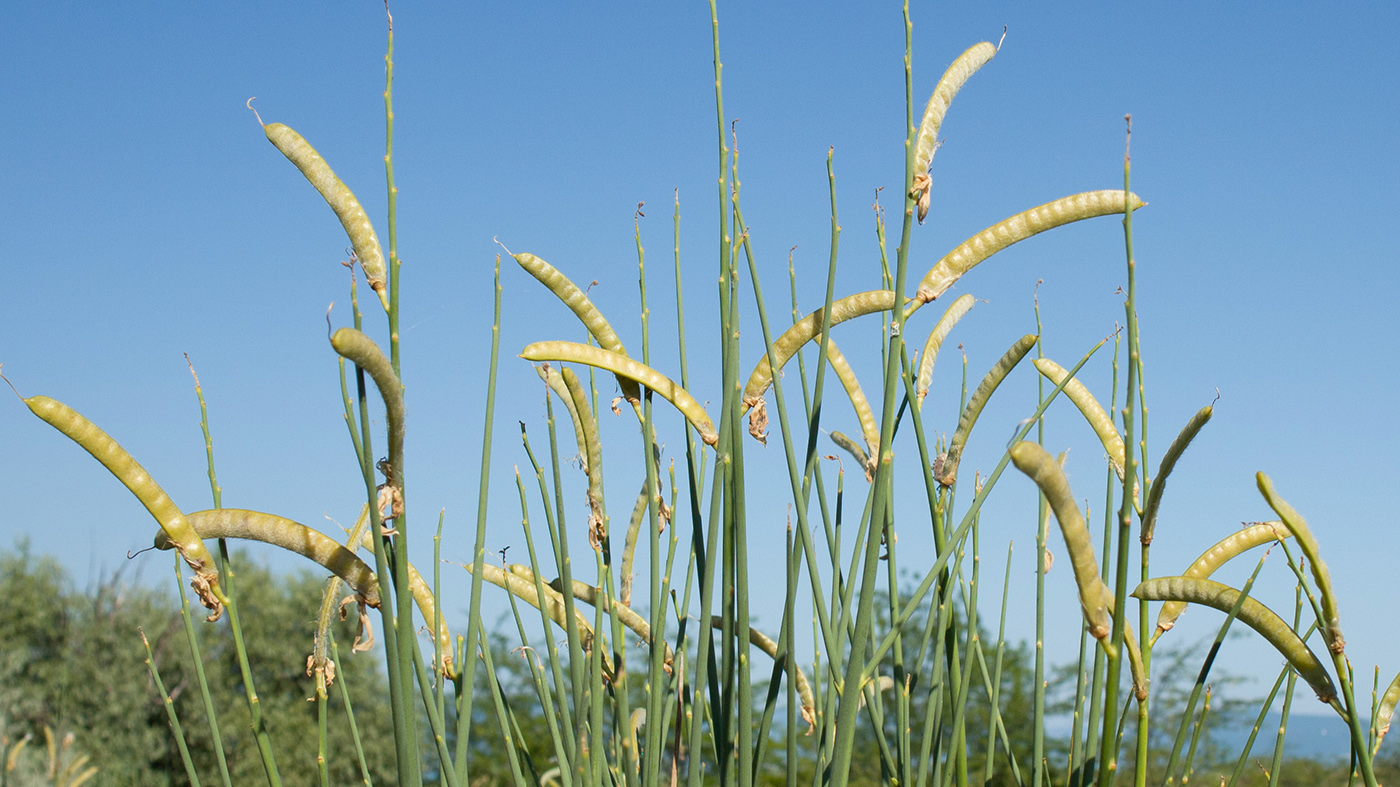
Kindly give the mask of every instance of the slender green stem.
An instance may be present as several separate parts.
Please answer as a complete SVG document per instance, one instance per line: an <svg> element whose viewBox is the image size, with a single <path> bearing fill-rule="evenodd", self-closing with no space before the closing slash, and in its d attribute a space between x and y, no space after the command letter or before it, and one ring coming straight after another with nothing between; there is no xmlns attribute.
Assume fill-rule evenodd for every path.
<svg viewBox="0 0 1400 787"><path fill-rule="evenodd" d="M173 699L164 686L153 660L152 650L143 630L137 627L146 651L145 661L167 715L167 719L177 744L187 777L192 787L199 787L200 781L191 758L174 705ZM9 771L8 762L0 765ZM181 559L177 556L177 562Z"/></svg>

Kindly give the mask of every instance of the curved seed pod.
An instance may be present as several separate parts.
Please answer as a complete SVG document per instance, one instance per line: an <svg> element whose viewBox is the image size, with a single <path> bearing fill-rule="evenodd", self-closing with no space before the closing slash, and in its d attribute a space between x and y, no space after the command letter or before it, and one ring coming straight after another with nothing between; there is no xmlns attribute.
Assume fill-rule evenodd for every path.
<svg viewBox="0 0 1400 787"><path fill-rule="evenodd" d="M915 297L918 302L933 301L974 266L1013 244L1049 229L1084 219L1125 212L1125 193L1120 190L1100 190L1068 196L1014 215L968 239L940 259L922 280ZM1135 210L1147 204L1134 195L1130 195Z"/></svg>
<svg viewBox="0 0 1400 787"><path fill-rule="evenodd" d="M488 563L482 563L482 576L484 580L504 589L535 607L544 610L557 625L567 630L564 600L557 589L546 584L545 598L541 599L532 580ZM595 639L595 632L584 615L576 609L574 622L584 652L591 652ZM605 673L611 674L613 670L612 663L605 646L602 653ZM472 563L462 564L468 573L472 573Z"/></svg>
<svg viewBox="0 0 1400 787"><path fill-rule="evenodd" d="M865 473L867 481L873 481L874 463L865 452L855 441L838 431L828 433L832 441L839 447L846 451L859 462Z"/></svg>
<svg viewBox="0 0 1400 787"><path fill-rule="evenodd" d="M948 449L937 474L937 480L944 486L951 486L956 480L960 458L970 433L987 402L1003 380L1037 342L1038 338L1035 334L1027 334L1013 344L981 381L963 411L957 428L949 443Z"/></svg>
<svg viewBox="0 0 1400 787"><path fill-rule="evenodd" d="M856 412L867 448L871 456L877 455L880 441L879 428L868 401L861 388L852 368L833 340L827 339L828 359L842 384Z"/></svg>
<svg viewBox="0 0 1400 787"><path fill-rule="evenodd" d="M335 669L330 656L330 628L341 608L342 586L346 583L338 576L334 574L324 585L321 603L316 620L316 626L313 636L313 651L307 667L314 674L318 674L318 681L323 682L328 686L333 682ZM360 513L345 542L352 551L355 545L360 543L369 524L369 504L362 504Z"/></svg>
<svg viewBox="0 0 1400 787"><path fill-rule="evenodd" d="M269 141L295 165L323 197L336 214L345 230L369 284L377 294L385 310L389 309L385 263L381 247L372 225L363 208L352 192L335 174L323 157L297 132L282 123L263 124L263 129Z"/></svg>
<svg viewBox="0 0 1400 787"><path fill-rule="evenodd" d="M1125 451L1123 440L1111 418L1084 385L1076 378L1070 380L1063 389L1064 395L1078 408L1101 441L1116 474L1122 479ZM1032 361L1039 372L1057 386L1069 375L1065 369L1050 359L1039 358Z"/></svg>
<svg viewBox="0 0 1400 787"><path fill-rule="evenodd" d="M1376 739L1373 749L1373 754L1379 747L1390 727L1392 717L1395 709L1400 700L1400 674L1397 674L1382 697L1378 707L1375 727L1376 731Z"/></svg>
<svg viewBox="0 0 1400 787"><path fill-rule="evenodd" d="M1091 538L1063 471L1051 455L1035 442L1020 441L1008 451L1015 466L1034 481L1046 497L1060 526L1074 573L1084 615L1091 634L1101 640L1109 636L1112 629L1112 595L1100 577Z"/></svg>
<svg viewBox="0 0 1400 787"><path fill-rule="evenodd" d="M574 408L578 415L578 423L583 432L585 444L583 450L587 457L587 473L589 481L588 500L590 508L589 527L590 543L594 549L601 549L603 542L607 537L605 512L603 506L604 496L601 457L601 442L596 421L588 404L587 394L573 369L564 368L561 375L574 402Z"/></svg>
<svg viewBox="0 0 1400 787"><path fill-rule="evenodd" d="M695 427L706 444L713 445L718 442L718 435L712 422L702 406L684 389L656 370L623 355L600 348L566 341L547 341L530 344L521 351L520 357L533 361L566 361L580 363L604 369L634 380L670 401Z"/></svg>
<svg viewBox="0 0 1400 787"><path fill-rule="evenodd" d="M1322 702L1331 703L1336 697L1336 690L1328 672L1299 636L1280 618L1263 604L1252 598L1245 598L1236 617L1256 631L1274 646L1309 684ZM1141 600L1179 601L1206 605L1228 613L1240 599L1240 591L1213 580L1180 577L1155 578L1144 582L1130 595Z"/></svg>
<svg viewBox="0 0 1400 787"><path fill-rule="evenodd" d="M925 344L920 360L916 390L917 402L922 403L927 394L935 362L942 344L951 330L964 315L974 306L975 300L971 294L963 294L950 305L931 332Z"/></svg>
<svg viewBox="0 0 1400 787"><path fill-rule="evenodd" d="M779 371L807 342L814 340L820 332L824 316L823 309L818 309L802 318L773 341L773 350ZM830 325L834 326L848 320L867 314L891 309L895 301L895 293L891 290L873 290L844 297L833 302ZM743 392L743 399L746 408L763 395L772 381L773 373L766 353L749 377Z"/></svg>
<svg viewBox="0 0 1400 787"><path fill-rule="evenodd" d="M803 719L813 726L815 705L810 686L801 668L797 666L796 675L790 676L801 699ZM749 640L751 645L758 648L773 659L778 659L778 645L773 639L755 628L749 627ZM714 614L711 619L713 629L723 629L723 617ZM890 678L881 676L877 685L882 691L892 687L883 683Z"/></svg>
<svg viewBox="0 0 1400 787"><path fill-rule="evenodd" d="M326 535L293 520L262 512L239 509L211 509L190 514L188 519L194 529L204 538L231 538L257 541L290 550L317 563L345 581L369 606L378 607L381 602L375 572L351 551ZM410 563L408 581L410 593L424 618L430 624L436 617L436 604L430 587ZM443 648L445 665L450 672L451 637L444 620L439 631L439 640ZM161 532L156 536L154 545L161 550L172 548ZM371 534L365 530L361 545L372 549Z"/></svg>
<svg viewBox="0 0 1400 787"><path fill-rule="evenodd" d="M114 475L143 505L159 524L169 541L195 573L191 583L202 604L210 610L209 621L216 621L222 614L224 598L218 583L218 573L211 556L198 534L181 511L145 469L109 435L72 408L47 396L34 396L22 400L35 415L52 426L87 451Z"/></svg>
<svg viewBox="0 0 1400 787"><path fill-rule="evenodd" d="M1191 579L1207 579L1225 563L1246 551L1260 545L1285 539L1291 535L1281 522L1265 522L1251 525L1223 539L1201 554L1181 576ZM1153 641L1163 633L1171 629L1188 604L1183 602L1167 601L1160 609Z"/></svg>
<svg viewBox="0 0 1400 787"><path fill-rule="evenodd" d="M1142 518L1141 541L1144 545L1150 544L1153 539L1157 515L1166 481L1180 457L1195 437L1212 416L1214 406L1206 406L1194 414L1171 444L1160 462L1158 472L1151 485L1144 508Z"/></svg>
<svg viewBox="0 0 1400 787"><path fill-rule="evenodd" d="M556 268L533 254L522 253L513 255L518 264L558 297L580 320L602 348L626 356L626 351L615 330L582 290ZM629 402L636 403L641 399L637 384L634 380L619 375L618 379L624 396Z"/></svg>
<svg viewBox="0 0 1400 787"><path fill-rule="evenodd" d="M931 185L928 173L934 153L938 146L938 133L950 104L967 79L995 56L997 47L988 42L982 42L968 49L953 62L940 79L926 106L915 143L914 182L911 197L918 201L918 219L922 224L928 211L929 190Z"/></svg>
<svg viewBox="0 0 1400 787"><path fill-rule="evenodd" d="M281 517L256 511L239 509L213 509L189 513L187 519L202 538L225 538L257 541L289 550L318 564L341 579L370 606L377 608L381 602L375 572L349 549L330 537L303 524ZM154 537L154 548L167 551L173 545L162 530Z"/></svg>
<svg viewBox="0 0 1400 787"><path fill-rule="evenodd" d="M621 577L619 595L621 603L625 606L630 606L633 582L633 569L636 544L641 531L641 524L648 511L647 482L643 481L642 487L639 493L630 517L628 529L624 541L623 557L621 564Z"/></svg>
<svg viewBox="0 0 1400 787"><path fill-rule="evenodd" d="M1319 591L1322 612L1326 620L1322 621L1324 637L1331 652L1340 654L1344 650L1345 642L1339 623L1339 613L1329 571L1320 554L1320 547L1306 522L1291 505L1276 494L1270 478L1260 471L1255 475L1258 487L1270 506L1279 516L1283 524L1295 537L1308 561Z"/></svg>
<svg viewBox="0 0 1400 787"><path fill-rule="evenodd" d="M368 336L353 328L341 328L331 336L332 348L340 355L353 362L370 374L380 392L386 407L386 418L388 441L388 472L385 481L402 493L403 448L405 424L402 386L389 360L382 351Z"/></svg>
<svg viewBox="0 0 1400 787"><path fill-rule="evenodd" d="M559 372L551 367L547 362L534 367L541 378L563 403L569 413L575 434L581 468L587 473L588 469L586 440L582 427L578 412L568 388Z"/></svg>

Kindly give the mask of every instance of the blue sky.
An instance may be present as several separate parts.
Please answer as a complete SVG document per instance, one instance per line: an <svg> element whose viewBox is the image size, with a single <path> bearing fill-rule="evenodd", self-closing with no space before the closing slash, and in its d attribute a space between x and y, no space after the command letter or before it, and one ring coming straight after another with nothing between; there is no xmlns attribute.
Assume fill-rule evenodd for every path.
<svg viewBox="0 0 1400 787"><path fill-rule="evenodd" d="M1151 204L1135 220L1152 464L1190 414L1220 394L1215 418L1172 476L1153 553L1153 574L1177 574L1199 551L1246 521L1270 518L1252 479L1262 469L1315 527L1336 581L1353 663L1394 673L1395 519L1388 498L1400 464L1393 447L1397 255L1385 229L1400 211L1400 168L1393 139L1400 124L1400 13L1393 4L983 4L915 5L915 99L920 108L946 64L969 45L1009 30L1003 50L959 95L943 128L930 221L913 236L911 277L970 234L1022 209L1077 191L1120 187L1124 113L1133 113L1134 190ZM9 122L0 127L0 217L10 249L0 300L0 363L23 395L45 393L75 406L121 441L188 511L209 506L197 410L182 353L189 352L205 384L225 505L270 510L315 526L354 519L362 493L346 439L323 314L348 323L343 234L330 211L260 132L244 102L304 133L356 192L384 234L382 6L327 3L214 5L7 3L0 16L10 34ZM396 167L404 277L404 372L410 405L410 495L419 534L446 508L445 557L470 557L490 321L492 240L545 257L592 291L629 346L640 346L632 211L642 201L656 367L675 373L671 211L678 191L692 369L701 378L714 358L716 132L707 8L697 4L403 5L396 6ZM802 310L819 307L830 235L825 155L833 147L842 238L837 295L879 286L871 206L878 187L892 206L902 170L902 30L896 5L775 3L720 9L726 116L737 119L744 204L772 311L786 302L786 253L794 244ZM1122 320L1123 244L1118 222L1104 218L1034 238L973 271L956 288L984 299L957 330L973 383L1032 322L1037 280L1048 355L1068 365ZM79 579L116 571L155 531L149 516L96 463L13 402L0 406L0 543L28 535L35 551L60 554ZM502 271L505 304L488 550L522 543L511 465L524 462L516 421L544 443L538 378L514 353L532 340L581 337L574 318L507 259ZM1011 475L984 521L985 576L998 576L1006 540L1015 540L1014 584L1031 588L1034 489ZM964 467L991 468L1014 424L1034 409L1034 375L1022 368L985 413ZM1051 410L1047 447L1071 451L1075 493L1102 514L1102 464L1092 435L1068 406ZM640 476L635 429L619 419L609 424L612 499L628 500ZM751 496L755 555L781 547L786 498ZM869 389L878 375L878 331L855 323L837 335ZM955 425L957 368L941 362L929 428L949 432ZM747 449L755 485L787 489L778 441ZM1073 627L1077 610L1067 571L1052 572L1052 623ZM1260 593L1279 607L1292 601L1287 570L1275 555ZM928 557L926 534L910 525L900 549L909 570ZM1234 644L1240 669L1278 661L1261 642ZM1182 620L1182 640L1214 630L1219 617L1196 611ZM1032 609L1013 605L1009 622L1015 637L1031 637ZM745 301L747 365L760 355L751 299ZM1107 392L1109 350L1084 375L1093 390ZM1048 641L1052 658L1072 660L1077 638ZM449 569L446 587L464 611L466 581ZM141 576L162 579L168 562L146 555ZM916 515L922 493L909 467L907 510ZM938 313L933 307L910 326L920 341ZM853 418L838 406L830 427L852 431ZM426 537L413 559L432 561ZM713 379L696 396L718 398Z"/></svg>

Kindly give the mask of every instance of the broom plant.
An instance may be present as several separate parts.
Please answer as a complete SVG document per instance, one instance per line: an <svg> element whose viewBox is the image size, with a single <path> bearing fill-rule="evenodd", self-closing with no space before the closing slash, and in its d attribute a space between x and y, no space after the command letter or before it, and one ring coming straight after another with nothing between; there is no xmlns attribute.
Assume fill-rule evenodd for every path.
<svg viewBox="0 0 1400 787"><path fill-rule="evenodd" d="M1400 681L1373 689L1373 711L1359 707L1330 578L1318 539L1261 472L1258 487L1280 521L1245 529L1180 572L1149 567L1150 544L1169 476L1212 414L1208 406L1190 420L1150 472L1133 237L1134 213L1146 204L1131 192L1131 159L1125 148L1122 186L1059 198L986 227L922 270L910 247L929 213L940 127L956 95L1001 46L982 41L953 60L918 111L929 80L915 72L911 14L904 4L905 156L897 194L898 236L888 253L884 208L875 213L880 282L867 292L837 292L840 241L833 154L827 155L831 233L823 304L805 315L798 307L796 273L789 257L790 319L769 314L761 282L766 262L743 211L737 135L724 110L718 15L711 0L719 213L714 262L719 360L705 375L690 370L683 295L679 195L673 212L677 368L658 367L648 297L658 281L646 262L640 206L634 220L641 333L636 355L578 285L596 271L505 253L579 319L582 330L529 343L506 340L522 357L498 367L505 269L497 256L476 525L470 554L452 555L471 576L467 599L440 595L441 515L430 581L408 561L409 539L422 540L420 502L408 493L401 352L394 141L392 16L385 59L387 253L355 196L303 136L276 122L263 130L330 204L352 241L351 324L332 333L352 452L364 486L364 515L348 538L330 537L272 514L223 510L207 410L196 378L214 510L183 514L113 439L47 396L24 399L33 411L101 460L148 506L163 528L157 545L176 550L195 572L192 586L214 619L227 610L266 781L279 785L276 734L263 726L243 636L228 538L261 540L305 555L331 573L317 642L308 642L308 694L316 701L319 783L329 784L328 758L356 758L370 783L349 694L339 687L357 751L327 750L328 703L340 650L327 631L332 614L356 614L362 625L354 652L377 640L388 682L399 784L478 785L488 770L472 757L472 736L496 736L513 784L589 787L723 784L1074 785L1187 781L1209 716L1211 666L1231 624L1242 623L1264 637L1288 662L1258 716L1261 721L1285 682L1285 723L1299 676L1348 724L1355 778L1376 786L1373 763L1400 693ZM948 296L941 317L917 314L998 252L1058 225L1121 214L1126 264L1124 327L1115 334L1108 410L1078 378L1107 338L1067 370L1043 351L1040 320L972 387L966 375L956 403L928 397L935 361L974 299ZM1004 678L1010 546L994 642L982 639L980 548L992 536L979 517L1010 463L1036 484L1036 621L1029 749L1012 738ZM538 455L522 422L515 480L529 563L513 565L486 552L492 473L497 373L540 375L542 403L510 402L510 418L544 412L548 442ZM1047 585L1073 580L1084 618L1066 751L1048 746L1044 643ZM1187 603L1215 607L1226 614L1184 710L1153 702L1152 650ZM1106 455L1102 540L1097 545L1041 420L1063 393L1085 419ZM1268 542L1282 545L1299 587L1291 625L1249 593L1207 579L1226 560ZM964 466L964 447L1005 437L1006 426L978 419L1004 379L1035 374L1041 393L990 473ZM539 707L522 707L488 638L483 599L503 592L526 668L524 690ZM782 555L750 553L750 494L785 495L790 516ZM750 488L752 448L779 441L787 489ZM880 376L860 382L848 359L878 356L842 323L879 324ZM608 409L637 428L639 447L604 442L598 420ZM1177 729L1165 769L1153 773L1147 741L1152 727ZM181 720L166 696L171 730L207 723L217 744L219 725L200 671L204 716ZM898 534L929 535L936 557L920 562L898 552ZM828 365L857 418L831 415ZM781 597L781 620L758 621L758 595ZM355 269L373 289L371 315L361 314ZM186 609L184 633L199 665L200 636ZM1048 575L1052 552L1062 549L1073 570ZM642 479L627 476L634 464L611 459L640 449ZM761 337L762 353L748 352L738 339L744 329ZM587 531L589 553L570 552L570 534ZM537 545L530 526L542 511L549 539ZM1281 726L1269 781L1284 767ZM1156 630L1148 627L1150 602L1165 602ZM203 778L231 783L221 747L218 773ZM450 620L446 608L466 604L466 622ZM850 477L831 446L856 459ZM784 389L793 380L801 387L801 409ZM606 379L616 378L619 397L608 402ZM683 455L666 463L667 445L681 445ZM1316 629L1325 660L1306 642ZM1230 781L1245 768L1252 734ZM797 634L812 615L811 643Z"/></svg>

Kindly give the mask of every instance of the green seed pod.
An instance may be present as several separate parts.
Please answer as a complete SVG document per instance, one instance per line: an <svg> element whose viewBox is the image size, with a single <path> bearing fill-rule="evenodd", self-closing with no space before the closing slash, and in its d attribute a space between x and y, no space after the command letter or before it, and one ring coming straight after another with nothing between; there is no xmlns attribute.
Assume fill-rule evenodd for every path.
<svg viewBox="0 0 1400 787"><path fill-rule="evenodd" d="M1027 334L1013 344L984 377L965 407L937 474L937 480L944 486L950 486L956 481L958 466L969 435L986 403L1005 378L1025 356L1039 339L1035 334Z"/></svg>
<svg viewBox="0 0 1400 787"><path fill-rule="evenodd" d="M847 394L857 415L869 454L873 457L877 456L880 442L879 428L869 403L861 388L852 368L833 340L827 340L827 357L831 365Z"/></svg>
<svg viewBox="0 0 1400 787"><path fill-rule="evenodd" d="M305 525L283 517L256 511L237 509L213 509L191 513L187 519L202 538L230 538L256 541L284 548L312 560L342 579L370 606L377 608L381 602L375 573L350 550L329 537ZM408 568L409 590L425 620L431 625L436 616L436 603L429 586L411 564ZM443 649L445 665L450 674L451 637L444 620L439 631L439 641ZM164 550L172 547L163 531L155 536L154 547ZM371 534L365 531L361 545L372 550Z"/></svg>
<svg viewBox="0 0 1400 787"><path fill-rule="evenodd" d="M976 299L970 294L963 294L950 305L931 332L926 342L920 359L916 390L916 394L919 404L922 404L931 383L931 377L938 353L949 332L974 305Z"/></svg>
<svg viewBox="0 0 1400 787"><path fill-rule="evenodd" d="M535 342L522 350L520 357L533 361L568 361L597 367L634 380L671 402L695 427L706 444L715 445L719 439L712 422L702 406L684 389L654 369L623 355L600 348L564 341Z"/></svg>
<svg viewBox="0 0 1400 787"><path fill-rule="evenodd" d="M931 180L927 174L934 154L938 146L938 133L948 108L956 94L972 75L995 56L998 47L988 42L982 42L968 49L951 64L937 84L926 106L915 142L914 181L911 195L918 203L918 219L921 224L927 215Z"/></svg>
<svg viewBox="0 0 1400 787"><path fill-rule="evenodd" d="M1345 642L1339 623L1339 613L1329 571L1320 554L1320 547L1306 522L1291 505L1277 495L1268 476L1259 471L1256 475L1258 487L1270 506L1279 516L1284 526L1294 535L1308 562L1318 588L1323 616L1323 634L1330 650L1338 655L1344 651Z"/></svg>
<svg viewBox="0 0 1400 787"><path fill-rule="evenodd" d="M1228 561L1248 550L1261 545L1288 538L1290 534L1281 522L1266 522L1251 525L1223 539L1201 554L1181 576L1192 579L1206 579ZM1153 641L1164 632L1170 630L1188 605L1184 602L1168 601L1160 609Z"/></svg>
<svg viewBox="0 0 1400 787"><path fill-rule="evenodd" d="M1145 545L1150 544L1154 535L1156 520L1166 482L1176 463L1195 437L1212 416L1214 406L1206 406L1197 412L1188 422L1169 447L1160 463L1158 472L1151 485L1143 511L1141 542Z"/></svg>
<svg viewBox="0 0 1400 787"><path fill-rule="evenodd" d="M1035 442L1022 441L1015 444L1009 452L1014 465L1033 480L1045 496L1060 526L1077 584L1083 612L1091 634L1102 641L1112 633L1112 595L1104 584L1100 576L1091 538L1063 471L1051 455Z"/></svg>
<svg viewBox="0 0 1400 787"><path fill-rule="evenodd" d="M193 512L186 518L202 538L225 538L251 540L283 548L315 562L341 579L370 606L377 608L381 602L375 572L350 550L333 539L307 526L289 519L256 511L226 508ZM155 549L168 550L173 545L162 530L154 538Z"/></svg>
<svg viewBox="0 0 1400 787"><path fill-rule="evenodd" d="M536 371L542 379L564 404L569 414L575 433L581 467L586 475L588 468L586 440L579 415L567 386L559 372L546 363L535 366Z"/></svg>
<svg viewBox="0 0 1400 787"><path fill-rule="evenodd" d="M581 450L587 457L587 474L589 481L588 500L590 508L589 527L590 543L594 549L601 549L603 542L607 537L601 457L601 442L596 421L588 404L587 394L573 369L564 368L561 375L574 403L574 408L578 415L578 422L584 436L584 445Z"/></svg>
<svg viewBox="0 0 1400 787"><path fill-rule="evenodd" d="M626 350L614 329L585 293L561 272L545 261L532 254L523 253L512 255L520 266L549 289L576 315L603 349L626 356ZM640 393L636 381L619 375L618 380L624 397L634 404L640 401Z"/></svg>
<svg viewBox="0 0 1400 787"><path fill-rule="evenodd" d="M211 556L198 534L178 507L142 466L110 436L71 407L46 396L34 396L22 400L37 417L49 424L87 451L114 475L142 504L159 524L164 535L195 573L191 583L202 604L210 610L209 621L216 621L221 615L225 600L218 583L218 573Z"/></svg>
<svg viewBox="0 0 1400 787"><path fill-rule="evenodd" d="M971 268L1009 246L1052 228L1084 219L1125 212L1125 196L1122 190L1103 190L1072 195L1031 209L1006 219L968 239L940 259L922 280L915 297L918 302L929 302L939 297ZM1135 194L1131 198L1134 210L1146 205Z"/></svg>
<svg viewBox="0 0 1400 787"><path fill-rule="evenodd" d="M1063 393L1081 412L1102 443L1116 474L1122 479L1125 451L1123 440L1111 418L1084 385L1075 377L1064 386ZM1065 369L1053 361L1042 358L1033 361L1038 371L1057 387L1069 374Z"/></svg>
<svg viewBox="0 0 1400 787"><path fill-rule="evenodd" d="M545 598L538 595L533 581L489 563L482 563L482 579L504 589L535 607L546 612L553 621L563 629L567 630L564 599L557 589L545 584ZM583 649L586 653L592 650L595 639L595 632L584 615L576 609L574 623ZM602 652L605 673L612 674L613 669L608 650L605 646ZM471 574L473 566L470 562L462 565Z"/></svg>
<svg viewBox="0 0 1400 787"><path fill-rule="evenodd" d="M861 466L868 481L873 481L874 465L866 452L853 440L840 431L831 431L829 436L836 445L849 453Z"/></svg>
<svg viewBox="0 0 1400 787"><path fill-rule="evenodd" d="M323 157L297 132L282 123L263 124L263 129L269 141L295 165L323 197L336 214L345 230L369 284L375 291L387 313L389 307L385 262L379 241L364 209L351 191L335 174Z"/></svg>
<svg viewBox="0 0 1400 787"><path fill-rule="evenodd" d="M405 425L402 386L389 360L382 351L368 336L352 328L341 328L332 335L331 344L335 351L369 373L380 393L385 404L388 441L388 470L392 477L387 477L385 481L402 493L403 451Z"/></svg>
<svg viewBox="0 0 1400 787"><path fill-rule="evenodd" d="M1383 695L1378 706L1375 726L1376 734L1376 739L1373 752L1378 749L1389 729L1395 708L1400 701L1400 675L1398 673Z"/></svg>
<svg viewBox="0 0 1400 787"><path fill-rule="evenodd" d="M773 341L773 352L779 371L808 342L813 341L821 331L823 319L823 309L818 309L803 318ZM871 313L890 310L895 303L895 293L890 290L874 290L845 297L833 302L830 325L834 326L848 320ZM773 372L766 353L751 374L745 386L742 397L746 408L762 396L772 382Z"/></svg>
<svg viewBox="0 0 1400 787"><path fill-rule="evenodd" d="M1336 690L1328 672L1299 636L1277 615L1255 599L1245 598L1236 617L1261 635L1277 649L1309 684L1323 703L1332 703L1336 697ZM1141 600L1177 601L1207 605L1227 613L1233 609L1241 596L1240 591L1213 580L1180 577L1150 579L1142 584L1130 595Z"/></svg>

